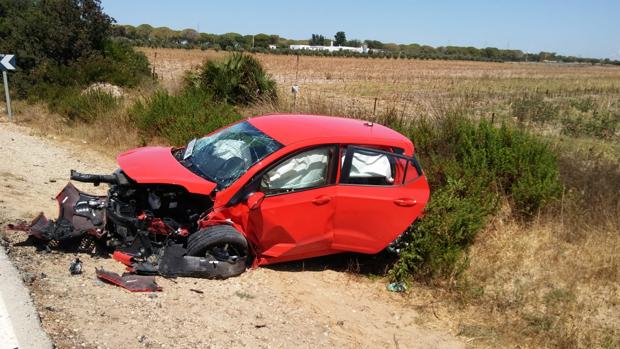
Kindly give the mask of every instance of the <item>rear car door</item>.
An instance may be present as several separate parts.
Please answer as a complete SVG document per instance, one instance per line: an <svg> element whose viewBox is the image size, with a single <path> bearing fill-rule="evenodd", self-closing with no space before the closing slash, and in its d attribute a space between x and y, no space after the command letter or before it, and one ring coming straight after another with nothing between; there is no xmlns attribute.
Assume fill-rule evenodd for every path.
<svg viewBox="0 0 620 349"><path fill-rule="evenodd" d="M336 214L334 220L334 237L332 248L339 250L374 254L382 250L408 227L421 213L429 197L429 190L427 182L415 157L408 157L394 152L357 146L348 146L343 153L342 166L338 188Z"/></svg>
<svg viewBox="0 0 620 349"><path fill-rule="evenodd" d="M259 254L267 260L263 262L272 263L310 257L326 253L330 250L333 237L333 218L335 210L335 200L336 192L335 181L338 163L337 146L331 145L305 149L288 156L265 171L259 178L258 190L265 193L265 197L258 209L250 211L250 226L257 239Z"/></svg>

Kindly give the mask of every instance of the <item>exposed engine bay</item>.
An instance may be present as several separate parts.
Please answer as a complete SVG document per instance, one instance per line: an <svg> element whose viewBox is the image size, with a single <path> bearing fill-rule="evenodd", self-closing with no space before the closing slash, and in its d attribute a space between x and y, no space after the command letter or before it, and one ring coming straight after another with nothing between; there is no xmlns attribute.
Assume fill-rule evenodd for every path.
<svg viewBox="0 0 620 349"><path fill-rule="evenodd" d="M186 189L180 186L164 184L140 184L132 180L119 169L110 175L99 175L85 174L71 170L71 180L89 183L97 186L103 183L110 185L107 196L97 196L83 193L70 183L56 196L59 206L59 216L57 220L48 220L42 213L33 220L28 229L29 233L45 242L62 241L90 235L106 245L109 251L114 251L113 257L128 266L130 270L139 274L161 274L167 276L189 276L213 278L224 278L242 273L246 268L247 248L226 244L221 245L216 242L210 245L192 243L190 236L199 232L203 235L208 234L199 225L200 219L210 212L213 206L213 200L207 195L189 193ZM188 254L188 243L192 251Z"/></svg>

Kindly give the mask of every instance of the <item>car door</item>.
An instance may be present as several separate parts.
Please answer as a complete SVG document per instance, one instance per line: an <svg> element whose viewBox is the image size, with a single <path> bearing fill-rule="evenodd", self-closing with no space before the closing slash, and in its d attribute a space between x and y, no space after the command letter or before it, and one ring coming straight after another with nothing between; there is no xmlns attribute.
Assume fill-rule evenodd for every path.
<svg viewBox="0 0 620 349"><path fill-rule="evenodd" d="M376 149L353 146L348 146L344 154L338 188L336 214L334 220L334 240L332 245L334 249L364 253L377 253L383 249L407 228L421 213L429 197L429 190L427 182L416 160L396 153Z"/></svg>
<svg viewBox="0 0 620 349"><path fill-rule="evenodd" d="M259 254L267 263L271 263L310 257L328 253L333 237L333 218L335 210L335 180L337 169L337 146L330 145L311 148L296 152L275 164L262 173L259 178L258 190L264 193L265 197L258 208L250 211L250 227L257 239Z"/></svg>

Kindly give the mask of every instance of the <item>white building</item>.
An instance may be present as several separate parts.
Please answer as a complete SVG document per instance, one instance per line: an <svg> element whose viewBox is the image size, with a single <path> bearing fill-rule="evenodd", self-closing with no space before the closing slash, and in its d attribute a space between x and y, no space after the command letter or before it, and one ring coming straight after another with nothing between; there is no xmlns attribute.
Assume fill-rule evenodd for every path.
<svg viewBox="0 0 620 349"><path fill-rule="evenodd" d="M358 47L338 46L334 46L332 40L329 46L323 46L301 45L291 45L288 47L292 50L298 50L321 51L327 51L331 52L342 51L348 51L360 53L368 53L369 51L368 47L364 45L365 46Z"/></svg>

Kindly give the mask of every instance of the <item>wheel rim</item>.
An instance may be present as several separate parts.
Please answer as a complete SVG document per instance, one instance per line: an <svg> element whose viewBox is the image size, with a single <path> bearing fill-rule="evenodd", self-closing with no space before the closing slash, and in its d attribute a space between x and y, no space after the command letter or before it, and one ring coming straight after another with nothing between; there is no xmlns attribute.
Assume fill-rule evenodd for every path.
<svg viewBox="0 0 620 349"><path fill-rule="evenodd" d="M244 257L245 257L244 249L234 244L228 243L223 243L221 244L216 244L208 247L205 252L205 255L207 258L211 257L219 261L230 262L235 262Z"/></svg>

